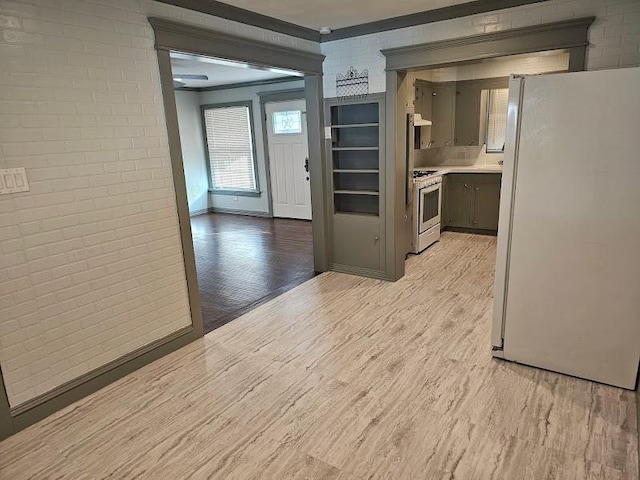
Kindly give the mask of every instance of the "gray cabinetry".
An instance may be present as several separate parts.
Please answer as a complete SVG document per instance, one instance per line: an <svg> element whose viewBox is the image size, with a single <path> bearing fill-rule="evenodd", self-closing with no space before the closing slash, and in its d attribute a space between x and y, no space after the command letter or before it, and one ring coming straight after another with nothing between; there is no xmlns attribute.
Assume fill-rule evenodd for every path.
<svg viewBox="0 0 640 480"><path fill-rule="evenodd" d="M433 90L432 107L432 118L433 124L431 128L431 139L433 147L441 147L454 145L456 88L454 83L449 83L445 84L434 84Z"/></svg>
<svg viewBox="0 0 640 480"><path fill-rule="evenodd" d="M380 278L384 277L384 180L384 97L380 95L369 95L356 100L331 99L326 101L325 114L332 137L327 139L328 167L332 181L329 201L333 210L330 220L331 244L331 268L338 271Z"/></svg>
<svg viewBox="0 0 640 480"><path fill-rule="evenodd" d="M444 207L445 217L443 223L445 227L480 230L493 232L497 231L498 226L501 174L495 174L479 173L477 174L448 174L446 181Z"/></svg>
<svg viewBox="0 0 640 480"><path fill-rule="evenodd" d="M478 84L473 82L458 82L457 87L455 109L455 137L454 144L457 146L463 146L478 145L481 143L479 138L480 128L480 89Z"/></svg>

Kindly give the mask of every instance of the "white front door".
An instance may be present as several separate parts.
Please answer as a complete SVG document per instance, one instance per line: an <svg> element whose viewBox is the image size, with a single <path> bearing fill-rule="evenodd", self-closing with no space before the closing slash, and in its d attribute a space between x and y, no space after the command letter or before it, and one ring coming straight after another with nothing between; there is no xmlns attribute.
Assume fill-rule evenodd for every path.
<svg viewBox="0 0 640 480"><path fill-rule="evenodd" d="M309 174L308 169L308 147L305 100L266 103L267 135L273 216L308 220L312 218Z"/></svg>

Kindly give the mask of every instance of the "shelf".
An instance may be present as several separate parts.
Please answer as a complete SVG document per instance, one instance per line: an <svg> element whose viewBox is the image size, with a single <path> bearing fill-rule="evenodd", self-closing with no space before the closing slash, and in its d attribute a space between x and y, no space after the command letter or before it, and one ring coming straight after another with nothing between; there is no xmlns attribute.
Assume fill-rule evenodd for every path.
<svg viewBox="0 0 640 480"><path fill-rule="evenodd" d="M347 128L353 128L374 127L378 127L380 123L363 123L361 124L347 124L337 125L333 125L330 127L334 129Z"/></svg>
<svg viewBox="0 0 640 480"><path fill-rule="evenodd" d="M362 174L367 173L371 174L375 174L379 173L379 169L335 169L334 168L333 173L347 173Z"/></svg>
<svg viewBox="0 0 640 480"><path fill-rule="evenodd" d="M358 195L377 196L379 196L379 192L375 191L359 190L334 190L334 194Z"/></svg>
<svg viewBox="0 0 640 480"><path fill-rule="evenodd" d="M333 147L332 150L335 151L378 151L380 147Z"/></svg>

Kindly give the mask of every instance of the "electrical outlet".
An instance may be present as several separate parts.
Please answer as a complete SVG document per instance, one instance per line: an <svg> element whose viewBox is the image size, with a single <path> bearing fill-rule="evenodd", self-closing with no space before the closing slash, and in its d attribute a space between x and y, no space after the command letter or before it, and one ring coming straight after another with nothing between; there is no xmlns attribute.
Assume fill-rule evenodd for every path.
<svg viewBox="0 0 640 480"><path fill-rule="evenodd" d="M0 194L8 194L28 191L30 190L27 179L25 167L19 167L21 168L0 169Z"/></svg>

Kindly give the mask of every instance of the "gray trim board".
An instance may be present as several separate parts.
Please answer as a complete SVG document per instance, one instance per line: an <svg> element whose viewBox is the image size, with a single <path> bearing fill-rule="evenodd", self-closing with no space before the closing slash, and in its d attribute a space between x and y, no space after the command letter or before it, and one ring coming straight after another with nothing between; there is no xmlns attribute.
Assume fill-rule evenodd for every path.
<svg viewBox="0 0 640 480"><path fill-rule="evenodd" d="M219 213L239 215L257 217L271 218L273 215L268 212L255 211L249 210L231 209L225 208L211 207L204 213Z"/></svg>
<svg viewBox="0 0 640 480"><path fill-rule="evenodd" d="M157 0L164 3L211 15L287 35L317 42L327 42L413 26L432 23L526 5L543 2L547 0L480 0L470 1L460 4L415 13L347 27L339 28L326 35L321 35L315 30L214 0Z"/></svg>
<svg viewBox="0 0 640 480"><path fill-rule="evenodd" d="M318 31L312 29L247 10L225 3L213 0L156 0L160 2L215 16L229 20L304 39L319 42L321 37Z"/></svg>
<svg viewBox="0 0 640 480"><path fill-rule="evenodd" d="M228 102L200 105L205 153L209 185L209 193L214 194L257 197L261 196L261 192L259 182L256 145L256 140L254 128L254 120L253 103L250 99L245 101ZM209 144L206 130L205 111L211 109L216 109L230 107L243 106L248 108L250 134L251 136L251 147L253 156L252 160L255 185L255 190L214 189L212 182L211 160L209 152Z"/></svg>
<svg viewBox="0 0 640 480"><path fill-rule="evenodd" d="M386 71L386 153L386 162L389 167L386 171L385 227L386 243L386 272L390 280L395 281L405 275L405 255L408 242L406 237L407 223L408 219L405 213L405 195L406 163L403 158L406 154L406 107L403 99L407 97L404 91L407 87L406 72ZM403 159L402 161L394 161L397 159Z"/></svg>
<svg viewBox="0 0 640 480"><path fill-rule="evenodd" d="M13 423L16 432L21 430L39 421L57 411L93 393L136 370L192 342L201 336L191 327L187 327L145 346L59 387L24 404L12 409Z"/></svg>
<svg viewBox="0 0 640 480"><path fill-rule="evenodd" d="M330 34L322 36L321 41L325 42L376 33L419 25L443 21L520 6L536 3L540 3L547 0L477 0L460 4L415 13L358 25L336 29Z"/></svg>
<svg viewBox="0 0 640 480"><path fill-rule="evenodd" d="M323 86L322 74L305 77L305 92L307 115L307 123L309 155L309 168L312 208L312 229L314 260L314 267L316 272L328 271L330 254L330 244L328 232L329 215L330 209L327 208L327 201L330 182L329 174L324 167L325 150L324 131Z"/></svg>
<svg viewBox="0 0 640 480"><path fill-rule="evenodd" d="M299 88L295 89L290 89L273 91L261 92L256 93L260 98L261 105L267 103L285 101L305 99L305 92L304 88ZM264 113L264 110L261 111Z"/></svg>
<svg viewBox="0 0 640 480"><path fill-rule="evenodd" d="M280 68L308 74L322 74L322 66L324 55L295 49L244 38L195 26L188 25L150 16L148 20L155 33L155 50L176 50L181 52L202 55L230 60L239 60L253 65Z"/></svg>
<svg viewBox="0 0 640 480"><path fill-rule="evenodd" d="M402 70L449 65L456 63L519 54L568 49L570 54L570 68L584 67L584 53L588 44L588 29L595 19L594 16L489 33L396 48L384 49L380 51L386 58L386 70ZM578 57L582 56L582 63ZM571 56L576 57L572 61Z"/></svg>
<svg viewBox="0 0 640 480"><path fill-rule="evenodd" d="M260 116L263 140L263 150L265 162L265 170L267 182L268 208L269 208L268 215L273 218L273 193L270 168L270 158L268 142L268 134L266 110L266 103L305 99L305 93L304 89L293 89L289 90L285 90L265 92L257 92L260 99Z"/></svg>
<svg viewBox="0 0 640 480"><path fill-rule="evenodd" d="M278 78L245 82L241 82L225 85L219 85L207 87L202 87L198 88L188 87L177 88L176 91L184 91L203 92L225 90L239 88L267 85L281 83L299 82L304 81L302 77L289 76Z"/></svg>
<svg viewBox="0 0 640 480"><path fill-rule="evenodd" d="M197 336L202 336L204 332L195 262L195 255L193 245L186 184L179 131L177 109L173 87L173 81L170 56L168 50L158 50L157 54L165 115L172 172L180 234L192 322L193 327Z"/></svg>
<svg viewBox="0 0 640 480"><path fill-rule="evenodd" d="M211 211L211 207L208 208L200 209L192 211L190 211L190 217L193 217L208 213Z"/></svg>
<svg viewBox="0 0 640 480"><path fill-rule="evenodd" d="M0 441L10 436L15 432L13 420L10 413L10 408L1 369L0 367Z"/></svg>

